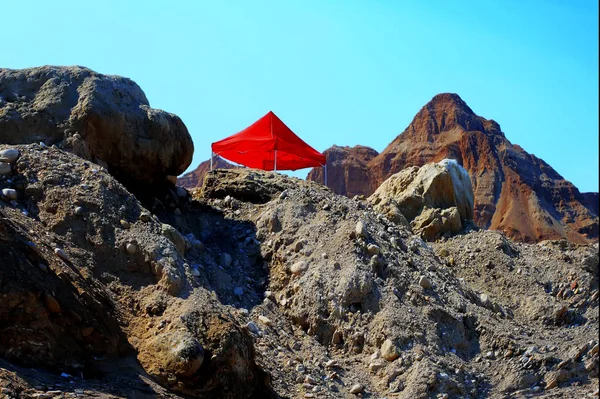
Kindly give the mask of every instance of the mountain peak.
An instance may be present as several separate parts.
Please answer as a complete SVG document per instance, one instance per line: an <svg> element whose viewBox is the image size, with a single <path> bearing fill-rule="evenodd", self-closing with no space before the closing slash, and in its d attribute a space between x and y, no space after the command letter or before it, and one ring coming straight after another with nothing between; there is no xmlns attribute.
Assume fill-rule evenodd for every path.
<svg viewBox="0 0 600 399"><path fill-rule="evenodd" d="M462 98L458 94L454 93L441 93L436 95L426 104L424 108L446 108L444 109L452 108L456 108L461 110L469 114L476 115L472 110Z"/></svg>

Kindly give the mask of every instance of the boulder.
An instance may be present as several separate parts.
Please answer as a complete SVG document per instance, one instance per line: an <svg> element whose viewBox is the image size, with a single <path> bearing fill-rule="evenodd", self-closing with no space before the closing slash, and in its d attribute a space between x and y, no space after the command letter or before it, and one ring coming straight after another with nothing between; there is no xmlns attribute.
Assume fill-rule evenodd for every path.
<svg viewBox="0 0 600 399"><path fill-rule="evenodd" d="M445 233L456 233L462 229L463 221L473 220L473 190L468 173L455 160L445 159L438 163L427 164L421 167L413 166L393 175L380 186L368 200L373 206L376 211L385 215L392 221L400 225L411 227L415 233L419 234L425 239L431 241Z"/></svg>
<svg viewBox="0 0 600 399"><path fill-rule="evenodd" d="M181 174L192 163L193 143L186 127L179 117L161 110L151 108L143 90L131 80L123 77L99 74L87 68L76 66L68 67L44 66L19 70L0 69L0 142L11 144L43 143L47 145L55 144L82 157L107 167L110 173L123 182L152 183L167 181L167 176Z"/></svg>

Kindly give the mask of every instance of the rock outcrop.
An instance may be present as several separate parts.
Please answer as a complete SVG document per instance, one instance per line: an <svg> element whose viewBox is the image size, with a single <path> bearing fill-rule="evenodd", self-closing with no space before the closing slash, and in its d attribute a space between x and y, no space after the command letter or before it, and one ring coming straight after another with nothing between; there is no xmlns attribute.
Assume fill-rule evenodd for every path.
<svg viewBox="0 0 600 399"><path fill-rule="evenodd" d="M550 165L507 140L498 123L476 115L458 95L446 93L437 95L419 111L407 128L367 165L369 183L364 185L373 191L390 176L410 166L418 166L448 158L454 159L468 171L472 181L474 192L474 219L478 227L502 231L512 238L527 242L564 238L577 243L598 241L598 202L592 195L585 196L572 184L557 173ZM336 193L338 182L331 178L328 183Z"/></svg>
<svg viewBox="0 0 600 399"><path fill-rule="evenodd" d="M370 180L367 166L370 161L378 155L377 151L369 147L364 146L344 147L334 146L324 151L327 161L328 186L336 193L350 197L357 195L370 195L376 187L373 187ZM324 184L324 172L323 168L313 168L306 179Z"/></svg>
<svg viewBox="0 0 600 399"><path fill-rule="evenodd" d="M192 171L185 174L177 179L177 184L186 188L191 189L198 188L202 187L206 174L210 171L210 159L200 163L198 167ZM218 156L215 156L213 160L213 169L230 169L237 168L237 166L230 163Z"/></svg>
<svg viewBox="0 0 600 399"><path fill-rule="evenodd" d="M99 74L87 68L77 66L69 67L46 66L19 70L0 69L0 143L14 144L42 142L49 146L56 144L80 156L106 167L110 173L125 183L146 184L166 181L167 176L177 176L189 166L193 152L193 143L185 125L177 116L151 107L142 89L131 80L123 77Z"/></svg>
<svg viewBox="0 0 600 399"><path fill-rule="evenodd" d="M403 170L391 176L367 199L373 206L375 210L385 215L392 221L405 225L409 223L415 233L420 234L424 239L431 241L443 234L451 234L459 232L463 227L464 222L473 221L473 192L470 179L466 171L454 160L445 159L438 163L427 164L421 167L411 167Z"/></svg>

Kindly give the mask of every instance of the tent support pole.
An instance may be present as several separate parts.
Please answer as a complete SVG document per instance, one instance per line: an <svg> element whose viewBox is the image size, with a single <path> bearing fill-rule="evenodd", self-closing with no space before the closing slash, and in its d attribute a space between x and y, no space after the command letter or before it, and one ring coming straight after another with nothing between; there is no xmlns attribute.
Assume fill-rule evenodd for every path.
<svg viewBox="0 0 600 399"><path fill-rule="evenodd" d="M277 150L274 150L274 170L276 173L277 169Z"/></svg>
<svg viewBox="0 0 600 399"><path fill-rule="evenodd" d="M210 165L210 171L214 170L213 169L213 158L214 154L211 150Z"/></svg>
<svg viewBox="0 0 600 399"><path fill-rule="evenodd" d="M325 163L324 168L324 183L326 187L327 185L327 166Z"/></svg>

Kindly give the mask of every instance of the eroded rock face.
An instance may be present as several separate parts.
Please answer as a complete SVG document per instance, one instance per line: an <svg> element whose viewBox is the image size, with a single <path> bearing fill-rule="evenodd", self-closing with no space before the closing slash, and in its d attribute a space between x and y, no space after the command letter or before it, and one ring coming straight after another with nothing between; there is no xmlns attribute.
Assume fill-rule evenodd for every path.
<svg viewBox="0 0 600 399"><path fill-rule="evenodd" d="M598 193L580 193L578 189L556 172L550 165L507 140L498 123L476 115L457 94L446 93L437 95L419 111L409 126L380 153L368 163L368 183L364 185L369 195L390 176L412 166L420 166L447 158L454 159L467 170L471 177L474 194L474 219L478 227L503 231L508 237L527 242L564 238L579 244L598 240ZM334 175L328 183L334 192L341 194L340 184ZM315 175L311 172L308 178L313 180Z"/></svg>
<svg viewBox="0 0 600 399"><path fill-rule="evenodd" d="M427 164L421 167L410 167L392 176L383 183L368 200L373 205L375 210L383 214L396 223L407 226L409 222L415 233L430 241L445 233L453 234L461 230L463 225L461 221L473 221L473 193L470 179L467 173L456 161L445 159L438 163Z"/></svg>
<svg viewBox="0 0 600 399"><path fill-rule="evenodd" d="M370 195L374 189L369 178L367 164L378 155L378 152L369 147L364 146L344 147L334 146L324 151L327 161L328 186L336 193L350 197L357 195ZM324 168L313 168L307 177L308 180L324 183Z"/></svg>
<svg viewBox="0 0 600 399"><path fill-rule="evenodd" d="M78 155L107 167L110 173L123 182L149 183L162 182L170 175L176 176L184 171L190 164L193 152L193 144L186 127L179 117L161 110L151 108L142 89L130 79L117 76L99 74L87 68L75 66L71 67L46 66L19 70L0 69L0 142L10 144L43 142L47 145L56 144Z"/></svg>

